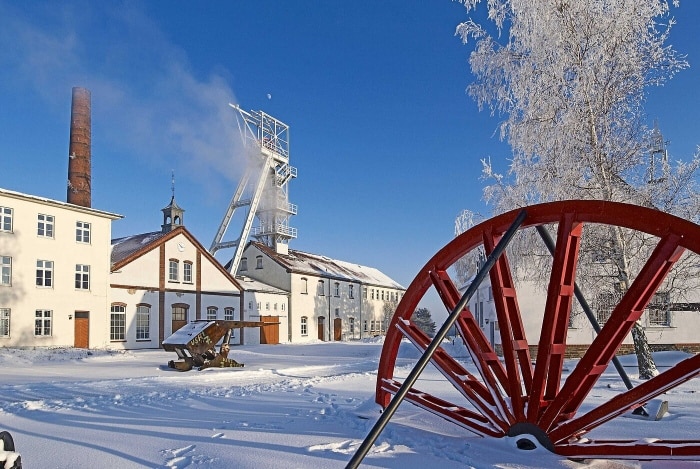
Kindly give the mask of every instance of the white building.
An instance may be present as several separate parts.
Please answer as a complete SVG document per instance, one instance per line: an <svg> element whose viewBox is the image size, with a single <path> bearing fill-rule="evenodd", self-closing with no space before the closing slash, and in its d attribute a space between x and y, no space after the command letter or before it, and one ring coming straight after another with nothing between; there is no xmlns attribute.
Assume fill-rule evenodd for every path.
<svg viewBox="0 0 700 469"><path fill-rule="evenodd" d="M289 294L286 317L288 332L288 341L296 343L316 340L331 341L351 340L383 334L396 305L403 295L405 288L375 268L364 266L290 249L287 254L278 253L273 249L259 242L251 242L246 247L237 273L261 281Z"/></svg>
<svg viewBox="0 0 700 469"><path fill-rule="evenodd" d="M664 292L658 292L652 300L652 307L646 309L641 318L650 347L654 350L682 350L690 352L700 352L700 345L697 338L698 313L700 303L675 303L672 298L663 298ZM518 305L528 343L532 354L536 353L541 330L547 293L545 287L537 286L534 282L516 281ZM469 307L489 342L499 348L501 340L494 298L488 275L469 302ZM574 297L566 340L567 346L567 356L573 357L580 356L594 340L597 334L591 322L578 301ZM608 298L605 294L594 295L583 293L592 314L601 328L610 316L617 302L614 298ZM633 353L634 349L633 341L630 333L621 345L621 353Z"/></svg>
<svg viewBox="0 0 700 469"><path fill-rule="evenodd" d="M100 347L109 344L108 331L109 290L108 285L111 223L122 216L91 208L0 189L0 346L57 346Z"/></svg>
<svg viewBox="0 0 700 469"><path fill-rule="evenodd" d="M175 203L174 196L169 205L163 209L164 221L160 231L141 234L117 239L112 242L110 283L109 324L109 342L112 347L129 349L144 348L158 348L164 339L188 322L200 319L251 320L243 314L241 286L223 267L183 226L183 210ZM246 331L252 334L260 334L256 329L237 331L238 343L246 343ZM254 343L259 343L259 337L252 337Z"/></svg>

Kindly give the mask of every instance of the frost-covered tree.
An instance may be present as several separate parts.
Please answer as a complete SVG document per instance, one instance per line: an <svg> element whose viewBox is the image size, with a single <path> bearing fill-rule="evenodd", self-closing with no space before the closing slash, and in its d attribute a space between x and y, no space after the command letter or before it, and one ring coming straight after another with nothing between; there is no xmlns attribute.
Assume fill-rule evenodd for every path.
<svg viewBox="0 0 700 469"><path fill-rule="evenodd" d="M423 307L415 310L411 318L411 319L416 325L420 329L428 335L428 336L433 337L435 334L436 326L428 309Z"/></svg>
<svg viewBox="0 0 700 469"><path fill-rule="evenodd" d="M674 20L670 15L668 2L661 0L487 0L483 20L469 19L456 28L464 43L474 43L469 65L476 80L467 89L482 110L486 108L501 118L500 135L512 148L512 158L507 173L501 175L489 161L484 161L484 176L489 182L483 196L497 213L535 203L569 199L600 199L650 206L697 222L700 213L694 175L700 166L698 152L690 161L663 166L658 174L650 173L649 158L656 135L645 125L644 100L648 87L663 84L689 64L667 42ZM579 268L578 279L591 292L607 291L618 296L628 289L634 278L634 267L644 259L645 247L649 241L615 227L587 234L590 244L582 247L582 260L596 258L596 268L586 271ZM657 373L642 327L638 322L632 330L642 379ZM512 248L531 254L524 257L530 269L520 265L521 273L533 275L544 272L537 264L549 255L531 239L520 239ZM480 14L480 0L462 0L469 15ZM601 275L601 259L607 271Z"/></svg>

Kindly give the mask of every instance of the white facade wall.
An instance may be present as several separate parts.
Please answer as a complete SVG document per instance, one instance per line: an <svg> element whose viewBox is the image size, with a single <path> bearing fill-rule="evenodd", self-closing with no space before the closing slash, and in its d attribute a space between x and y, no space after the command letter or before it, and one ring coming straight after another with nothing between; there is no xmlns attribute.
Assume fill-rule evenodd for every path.
<svg viewBox="0 0 700 469"><path fill-rule="evenodd" d="M153 248L117 268L111 275L110 305L122 305L125 310L125 332L110 332L109 343L111 347L127 349L159 348L161 341L174 333L172 312L175 305L184 305L187 310L186 321L207 319L208 309L216 310L216 319L225 319L225 308L233 308L233 320L240 320L241 308L240 290L229 275L219 265L212 261L197 242L181 229L174 234L155 241ZM137 332L137 311L140 306L149 308L147 334L141 326ZM170 279L170 260L177 263L177 279ZM191 279L185 279L183 266L187 263L191 265ZM240 340L240 332L235 336Z"/></svg>
<svg viewBox="0 0 700 469"><path fill-rule="evenodd" d="M648 314L643 314L641 318L649 343L666 345L673 344L700 344L700 312L678 311L671 311L671 320L669 326L656 326L649 323ZM545 288L530 282L517 282L518 303L528 343L532 346L537 345L539 341L547 294ZM497 321L495 306L488 277L480 287L469 303L470 309L480 324L483 332L492 344L501 344ZM597 335L589 320L574 297L574 315L567 331L567 344L574 345L590 345ZM595 315L594 298L587 295L587 300ZM630 333L628 335L622 344L634 344Z"/></svg>
<svg viewBox="0 0 700 469"><path fill-rule="evenodd" d="M8 191L0 190L0 207L12 208L12 231L0 231L0 256L11 257L11 285L0 285L0 309L9 310L9 333L0 337L0 346L75 346L76 312L88 320L88 347L102 347L108 343L108 319L109 315L108 286L111 222L121 216L109 213ZM36 286L37 260L53 262L52 283L50 287ZM38 336L35 329L36 310L50 311L50 331L42 330ZM89 289L76 288L76 264L89 266ZM39 215L54 217L51 236L39 236L38 231ZM89 224L90 242L76 242L76 222Z"/></svg>

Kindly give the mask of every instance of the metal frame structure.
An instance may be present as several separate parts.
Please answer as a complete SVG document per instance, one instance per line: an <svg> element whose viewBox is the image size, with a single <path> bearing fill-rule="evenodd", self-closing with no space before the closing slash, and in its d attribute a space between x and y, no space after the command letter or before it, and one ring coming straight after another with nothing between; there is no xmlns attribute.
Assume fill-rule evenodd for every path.
<svg viewBox="0 0 700 469"><path fill-rule="evenodd" d="M505 213L472 227L444 247L423 267L407 290L393 317L385 340L378 371L376 401L387 410L398 396L484 437L517 437L519 441L530 441L522 447L531 449L536 442L558 454L573 458L657 459L699 459L700 441L663 440L663 435L642 435L636 439L591 440L583 436L602 424L642 406L652 399L700 374L700 354L690 357L637 386L619 394L609 401L584 412L581 405L610 363L635 322L641 315L673 266L686 251L700 254L700 226L657 210L614 202L579 200L548 203L527 207L524 220L517 223L517 230L556 225L557 233L536 360L533 365L518 303L517 292L506 253L491 256L523 211ZM567 376L563 374L567 330L576 289L575 278L583 227L590 223L628 228L658 239L657 245L597 336ZM501 334L502 356L498 355L485 336L448 273L449 268L473 249L483 249L489 258L496 257L488 267ZM434 288L447 308L456 316L454 320L477 370L473 374L415 326L410 317L429 288ZM399 345L403 338L408 338L465 398L465 404L450 402L414 388L412 383L395 379L394 372ZM640 432L650 429L640 424Z"/></svg>
<svg viewBox="0 0 700 469"><path fill-rule="evenodd" d="M290 203L288 185L291 179L297 177L297 169L289 164L289 126L262 111L244 111L237 105L229 104L236 112L243 145L246 151L247 163L246 169L236 189L210 247L209 252L213 255L221 249L235 248L235 252L228 266L229 271L235 275L239 266L246 243L251 235L277 252L284 253L288 252L288 241L297 237L297 230L289 225L289 218L297 213L297 206ZM237 240L224 241L224 237L237 209L247 209ZM259 223L254 226L254 221L257 217Z"/></svg>

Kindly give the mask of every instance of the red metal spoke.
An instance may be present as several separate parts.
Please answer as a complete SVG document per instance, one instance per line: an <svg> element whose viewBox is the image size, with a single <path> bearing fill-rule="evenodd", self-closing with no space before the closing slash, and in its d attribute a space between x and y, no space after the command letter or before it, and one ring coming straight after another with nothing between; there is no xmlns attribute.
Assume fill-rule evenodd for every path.
<svg viewBox="0 0 700 469"><path fill-rule="evenodd" d="M555 398L559 388L566 349L566 338L574 293L576 270L583 224L574 222L573 214L563 214L559 223L556 247L553 257L552 268L537 354L533 381L528 404L528 421L536 422L544 408Z"/></svg>
<svg viewBox="0 0 700 469"><path fill-rule="evenodd" d="M550 437L554 443L562 442L583 434L604 423L620 415L637 407L659 395L695 377L700 374L700 355L695 355L680 362L671 368L627 391L614 397L609 401L602 405L575 419L569 421L552 430Z"/></svg>
<svg viewBox="0 0 700 469"><path fill-rule="evenodd" d="M512 421L512 416L503 410L507 408L500 394L493 394L491 385L488 388L439 346L430 361L448 380L458 390L463 394L476 409L501 431L505 432ZM429 337L411 321L406 320L399 322L398 327L403 333L421 352L425 352L431 341Z"/></svg>
<svg viewBox="0 0 700 469"><path fill-rule="evenodd" d="M669 271L685 250L678 245L682 237L670 233L662 239L630 287L614 310L611 316L562 387L556 398L551 402L537 423L542 428L548 431L558 420L572 418L574 414L606 368L622 342L635 323L641 316L648 303Z"/></svg>
<svg viewBox="0 0 700 469"><path fill-rule="evenodd" d="M496 353L491 346L470 310L465 306L456 324L459 332L463 339L473 361L481 376L483 381L491 396L490 402L496 404L500 417L494 417L495 420L513 423L514 419L513 413L504 399L500 389L507 389L507 381L506 372ZM449 276L444 270L430 272L431 279L441 298L449 310L454 310L460 298L460 294ZM484 410L485 415L489 414L489 410Z"/></svg>
<svg viewBox="0 0 700 469"><path fill-rule="evenodd" d="M490 374L496 378L501 386L505 388L507 384L506 371L492 347L469 308L465 306L458 323L458 329L472 358L482 374L482 378L487 379L485 373ZM448 274L443 270L430 272L431 279L434 285L448 310L453 310L460 299L460 293Z"/></svg>
<svg viewBox="0 0 700 469"><path fill-rule="evenodd" d="M420 391L415 388L411 388L407 394L405 400L436 414L465 428L481 436L500 437L505 435L502 430L493 426L491 422L482 415L465 408L458 406L426 393ZM395 380L385 380L381 382L382 389L389 394L396 394L401 387L401 383Z"/></svg>
<svg viewBox="0 0 700 469"><path fill-rule="evenodd" d="M508 380L508 385L505 389L511 399L513 412L518 420L524 420L526 395L532 384L532 368L529 350L529 345L526 338L517 300L516 290L507 258L505 252L496 262L490 272L491 285L494 295L494 304L499 325L503 354ZM483 239L485 252L488 256L494 249L499 239L491 233L484 233Z"/></svg>

